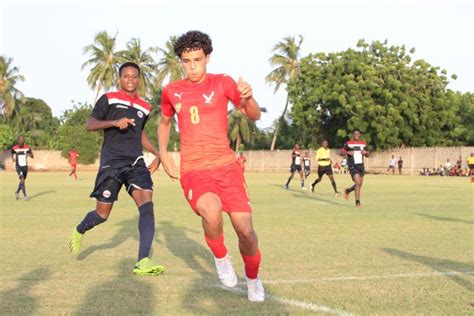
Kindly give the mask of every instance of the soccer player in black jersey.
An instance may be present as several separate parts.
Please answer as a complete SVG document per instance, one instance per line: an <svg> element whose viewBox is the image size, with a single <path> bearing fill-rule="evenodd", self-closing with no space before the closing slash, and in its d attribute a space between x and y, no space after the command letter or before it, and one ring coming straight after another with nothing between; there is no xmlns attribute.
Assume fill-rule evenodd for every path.
<svg viewBox="0 0 474 316"><path fill-rule="evenodd" d="M351 177L354 183L354 185L349 188L345 189L344 194L344 198L348 201L349 195L352 191L355 191L355 199L356 207L361 208L360 197L361 189L363 182L363 178L365 173L364 162L364 157L369 157L369 151L366 150L367 146L364 140L360 140L361 135L361 131L358 129L354 129L352 133L352 139L346 142L341 150L341 156L347 157L347 163Z"/></svg>
<svg viewBox="0 0 474 316"><path fill-rule="evenodd" d="M85 232L106 221L119 194L120 189L123 185L127 191L137 205L139 213L139 231L140 235L138 259L133 272L140 275L157 275L164 271L163 267L155 264L150 260L149 255L155 231L154 212L152 199L153 185L150 173L154 172L159 166L159 152L149 141L144 130L145 124L152 107L137 95L140 75L140 68L136 63L127 62L122 65L119 70L121 90L107 93L98 100L86 125L87 131L95 131L104 130L104 139L100 159L100 167L93 191L90 196L96 199L96 208L88 213L82 221L74 227L70 242L70 250L75 255L79 253ZM157 157L147 169L142 151L142 146Z"/></svg>
<svg viewBox="0 0 474 316"><path fill-rule="evenodd" d="M299 144L295 144L294 148L292 152L292 162L290 168L290 172L291 174L286 183L284 186L285 189L288 189L290 183L294 176L294 173L297 172L300 174L301 188L301 189L305 190L304 183L304 176L302 166L302 160L300 148Z"/></svg>
<svg viewBox="0 0 474 316"><path fill-rule="evenodd" d="M18 144L12 147L11 152L12 159L15 164L15 167L20 180L18 188L16 192L15 191L15 196L18 201L19 197L19 192L22 191L25 200L30 200L26 192L26 188L25 183L27 176L28 171L27 156L34 158L33 152L29 146L25 144L25 139L23 135L18 136Z"/></svg>

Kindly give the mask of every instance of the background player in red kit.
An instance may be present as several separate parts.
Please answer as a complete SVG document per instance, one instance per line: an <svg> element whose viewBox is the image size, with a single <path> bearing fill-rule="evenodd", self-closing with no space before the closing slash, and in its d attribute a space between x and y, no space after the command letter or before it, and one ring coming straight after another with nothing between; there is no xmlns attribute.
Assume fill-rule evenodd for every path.
<svg viewBox="0 0 474 316"><path fill-rule="evenodd" d="M76 149L74 148L72 148L69 152L69 162L71 166L71 171L69 174L69 176L74 175L75 180L77 180L76 167L77 169L77 157L79 157L79 155Z"/></svg>
<svg viewBox="0 0 474 316"><path fill-rule="evenodd" d="M177 113L181 143L181 176L180 180L185 196L193 210L201 217L206 241L214 255L218 278L227 287L235 287L238 281L224 243L222 211L227 212L239 239L239 247L245 266L245 275L249 301L263 301L265 297L263 285L258 275L261 258L256 234L253 228L251 208L243 171L229 145L228 134L227 106L229 100L245 115L252 120L258 120L260 116L260 108L253 98L252 87L240 78L238 83L226 75L206 74L206 67L212 51L212 42L208 35L198 31L189 31L178 38L173 50L181 59L187 78L170 83L164 89L162 97L162 116L158 129L160 156L164 169L170 177L177 178L176 167L172 158L167 151L172 118Z"/></svg>

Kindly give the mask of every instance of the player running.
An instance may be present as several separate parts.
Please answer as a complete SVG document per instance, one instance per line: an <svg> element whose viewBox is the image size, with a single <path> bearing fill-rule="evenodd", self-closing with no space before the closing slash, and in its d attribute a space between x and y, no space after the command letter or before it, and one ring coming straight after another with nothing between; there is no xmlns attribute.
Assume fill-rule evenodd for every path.
<svg viewBox="0 0 474 316"><path fill-rule="evenodd" d="M193 210L201 218L206 242L215 257L215 264L219 280L227 287L237 286L238 280L224 242L222 211L228 213L239 241L239 248L244 262L249 301L263 301L265 297L264 287L258 275L261 258L257 237L252 224L252 210L242 169L229 145L228 133L227 105L230 100L249 120L259 120L261 112L253 96L252 87L240 78L237 84L230 76L206 73L206 67L213 49L211 40L208 35L198 31L189 31L178 38L174 46L174 51L180 58L186 74L186 79L172 82L164 88L162 98L162 115L158 129L158 136L161 160L164 169L171 178L177 178L177 172L173 159L167 151L170 131L173 116L177 114L181 143L180 182L187 200Z"/></svg>
<svg viewBox="0 0 474 316"><path fill-rule="evenodd" d="M79 253L85 232L106 221L123 185L138 207L139 215L139 244L138 259L132 272L141 275L159 275L165 270L162 266L154 264L149 257L155 230L154 209L152 200L153 184L150 174L154 172L159 166L158 151L149 141L144 130L144 127L151 109L150 105L141 99L137 93L140 75L140 68L136 63L126 62L119 68L120 84L121 88L119 91L106 93L98 100L85 126L88 131L104 130L104 139L101 154L100 168L98 172L94 189L90 196L96 199L96 209L89 212L81 222L74 227L70 242L70 250L75 255ZM144 161L142 146L157 157L148 169Z"/></svg>
<svg viewBox="0 0 474 316"><path fill-rule="evenodd" d="M357 208L362 207L360 201L360 197L361 189L363 182L363 178L365 173L364 162L364 156L367 157L369 156L369 151L365 150L367 146L364 140L359 140L362 134L359 129L354 129L352 133L352 139L346 142L341 150L341 156L347 157L347 163L354 185L349 188L346 188L344 192L344 198L348 201L349 195L352 191L355 191L355 203Z"/></svg>
<svg viewBox="0 0 474 316"><path fill-rule="evenodd" d="M11 152L12 159L15 164L16 171L19 177L20 182L17 191L15 192L15 196L17 200L20 198L19 193L21 189L25 200L30 200L26 192L26 186L25 184L28 172L28 166L27 157L35 158L34 157L32 150L29 146L25 144L25 138L22 134L18 138L18 143L12 147Z"/></svg>
<svg viewBox="0 0 474 316"><path fill-rule="evenodd" d="M332 161L330 158L330 150L328 147L328 141L324 140L322 143L322 147L318 149L316 153L316 157L318 164L318 177L311 185L311 192L315 192L315 187L322 179L325 174L329 177L336 196L336 198L339 194L333 174L332 165Z"/></svg>
<svg viewBox="0 0 474 316"><path fill-rule="evenodd" d="M77 157L79 157L79 155L76 149L74 148L72 148L69 152L68 154L69 158L69 162L71 167L71 171L70 171L69 176L70 178L73 174L76 181L77 179L76 169L77 167Z"/></svg>
<svg viewBox="0 0 474 316"><path fill-rule="evenodd" d="M311 159L309 154L310 153L306 151L304 156L303 159L304 174L305 180L308 178L311 173Z"/></svg>
<svg viewBox="0 0 474 316"><path fill-rule="evenodd" d="M289 185L294 176L295 172L299 172L300 176L301 189L306 190L304 186L304 176L301 164L302 162L300 148L299 144L295 144L294 148L292 152L292 162L290 168L290 172L291 174L287 181L287 182L284 186L285 190L289 188Z"/></svg>

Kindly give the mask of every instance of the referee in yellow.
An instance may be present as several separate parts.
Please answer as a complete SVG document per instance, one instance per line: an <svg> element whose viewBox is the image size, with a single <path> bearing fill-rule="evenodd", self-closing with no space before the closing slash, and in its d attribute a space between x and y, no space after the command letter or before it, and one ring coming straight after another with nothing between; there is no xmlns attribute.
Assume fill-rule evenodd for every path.
<svg viewBox="0 0 474 316"><path fill-rule="evenodd" d="M322 147L319 148L316 153L316 160L318 164L318 177L311 185L311 192L314 193L315 187L322 179L325 174L330 178L336 197L340 194L338 193L336 183L333 176L332 166L332 162L330 158L330 150L328 147L328 141L324 140L322 143Z"/></svg>

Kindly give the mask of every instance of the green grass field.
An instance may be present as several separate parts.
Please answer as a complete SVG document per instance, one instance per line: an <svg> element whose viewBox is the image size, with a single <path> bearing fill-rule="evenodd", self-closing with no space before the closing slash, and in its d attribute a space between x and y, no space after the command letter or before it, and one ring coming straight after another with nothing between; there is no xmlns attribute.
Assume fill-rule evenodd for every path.
<svg viewBox="0 0 474 316"><path fill-rule="evenodd" d="M254 222L259 238L263 257L261 276L266 287L267 299L264 303L251 303L247 301L245 284L240 284L235 291L222 290L218 285L211 255L204 242L199 219L187 205L178 182L173 182L161 173L155 177L156 232L154 247L154 259L167 267L164 275L152 277L138 277L131 274L138 247L137 208L123 190L108 221L87 233L79 258L72 258L68 250L68 240L72 226L96 205L88 196L93 185L95 173L79 173L79 181L68 180L66 173L30 173L26 182L31 201L15 200L13 193L17 186L17 178L15 173L0 173L1 221L1 266L0 313L13 315L32 314L52 315L59 314L265 314L367 314L390 315L425 314L451 315L474 314L474 240L473 185L465 178L380 176L366 176L362 194L363 209L353 208L355 202L333 197L328 179L319 184L317 194L298 189L298 181L293 181L288 192L281 188L288 175L280 173L248 173L247 178L254 209ZM233 257L234 266L242 281L243 267L231 225L225 220L226 243ZM338 175L336 180L340 189L350 184L350 176Z"/></svg>

